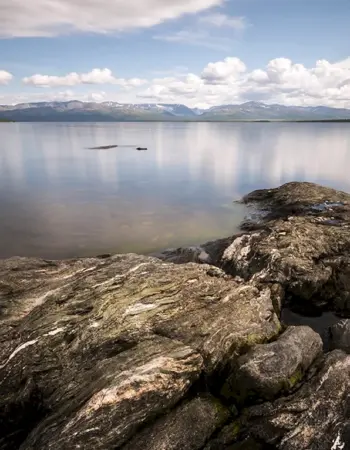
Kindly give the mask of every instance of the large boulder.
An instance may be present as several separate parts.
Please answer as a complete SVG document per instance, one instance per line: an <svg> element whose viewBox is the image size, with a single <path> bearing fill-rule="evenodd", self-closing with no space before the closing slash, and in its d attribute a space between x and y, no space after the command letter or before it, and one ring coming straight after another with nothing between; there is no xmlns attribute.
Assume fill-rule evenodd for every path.
<svg viewBox="0 0 350 450"><path fill-rule="evenodd" d="M266 344L257 345L237 359L237 370L233 371L227 380L223 389L223 395L242 405L248 401L267 400L275 398L279 394L286 393L295 387L301 380L316 358L322 354L323 343L321 337L310 328L305 326L296 327L290 326L276 341Z"/></svg>
<svg viewBox="0 0 350 450"><path fill-rule="evenodd" d="M350 357L340 351L334 351L328 355L321 371L290 398L282 398L273 403L255 407L248 411L245 419L249 429L248 434L258 441L275 445L276 449L291 450L314 450L347 449L350 443L349 397L350 381Z"/></svg>
<svg viewBox="0 0 350 450"><path fill-rule="evenodd" d="M345 315L350 314L350 214L350 195L309 183L290 183L277 189L258 191L247 196L244 200L264 209L258 228L235 239L231 245L225 250L222 259L222 267L229 273L242 277L246 280L253 280L266 283L279 283L283 288L288 298L292 298L292 302L299 302L303 309L310 305L320 308L332 308Z"/></svg>
<svg viewBox="0 0 350 450"><path fill-rule="evenodd" d="M280 330L279 316L281 290L275 286L236 282L215 266L193 264L177 265L165 263L158 259L130 254L110 257L56 262L21 258L0 261L0 411L0 449L49 449L79 448L112 449L124 445L139 429L175 407L187 394L199 378L210 384L212 378L220 375L241 353L255 344L265 342L276 337ZM220 423L206 408L211 423L206 434Z"/></svg>
<svg viewBox="0 0 350 450"><path fill-rule="evenodd" d="M266 449L277 450L347 450L350 446L349 392L350 388L350 357L339 350L335 350L327 355L320 371L291 396L281 398L273 402L269 402L249 408L243 411L241 417L225 427L218 434L210 440L205 448L207 450L262 450Z"/></svg>

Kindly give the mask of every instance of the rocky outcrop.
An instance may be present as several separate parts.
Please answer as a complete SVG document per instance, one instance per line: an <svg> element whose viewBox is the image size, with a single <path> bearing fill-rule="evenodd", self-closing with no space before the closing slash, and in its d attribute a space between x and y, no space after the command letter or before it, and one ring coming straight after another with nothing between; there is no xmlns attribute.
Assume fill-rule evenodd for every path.
<svg viewBox="0 0 350 450"><path fill-rule="evenodd" d="M274 343L256 345L246 353L238 358L236 368L226 381L222 391L224 396L233 400L236 404L241 405L263 399L269 400L273 399L279 394L284 394L293 389L301 380L314 361L322 352L323 343L320 336L310 328L301 326L297 327L290 326Z"/></svg>
<svg viewBox="0 0 350 450"><path fill-rule="evenodd" d="M116 448L126 444L139 428L175 406L202 376L208 384L215 373L219 376L243 350L276 337L280 330L279 316L280 291L267 285L243 284L234 281L218 268L196 264L178 265L163 263L155 258L133 255L119 255L104 259L89 259L56 262L14 258L0 262L1 295L0 400L1 449L11 449L21 444L21 449L39 449L88 448L101 449ZM220 421L207 406L202 413L208 415L208 434Z"/></svg>
<svg viewBox="0 0 350 450"><path fill-rule="evenodd" d="M320 336L307 327L286 326L280 323L281 309L287 305L299 311L331 310L350 317L350 195L308 183L291 183L277 189L257 191L244 198L255 210L239 235L187 249L169 250L154 256L120 255L62 261L50 261L26 258L12 258L0 262L0 450L122 449L127 450L213 450L217 449L264 450L325 450L344 449L350 444L348 391L350 387L350 356L339 349L323 356ZM347 321L332 328L329 334L331 347L349 351Z"/></svg>
<svg viewBox="0 0 350 450"><path fill-rule="evenodd" d="M327 215L332 215L335 209L339 212L346 213L350 198L349 194L330 188L307 182L291 182L285 184L278 188L274 189L266 189L253 191L245 196L242 201L246 204L255 206L262 214L267 221L273 218L287 217L291 215L301 215L320 212Z"/></svg>
<svg viewBox="0 0 350 450"><path fill-rule="evenodd" d="M222 265L226 272L242 277L246 280L253 280L263 283L277 283L282 286L288 298L292 298L295 307L298 303L303 308L312 307L333 309L342 314L350 314L350 216L349 195L341 192L308 183L290 183L278 189L253 192L243 200L260 208L264 213L256 223L254 230L239 237L224 251Z"/></svg>

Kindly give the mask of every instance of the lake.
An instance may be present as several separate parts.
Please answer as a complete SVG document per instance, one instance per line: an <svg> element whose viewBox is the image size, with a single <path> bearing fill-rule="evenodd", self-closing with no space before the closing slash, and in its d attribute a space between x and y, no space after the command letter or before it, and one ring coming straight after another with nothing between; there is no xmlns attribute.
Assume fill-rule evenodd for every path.
<svg viewBox="0 0 350 450"><path fill-rule="evenodd" d="M274 187L289 181L307 180L350 191L350 126L345 123L106 123L87 124L61 123L1 123L0 128L0 257L21 256L40 256L46 258L61 258L123 252L147 253L165 248L197 244L234 234L247 211L244 206L232 202L244 194L258 188ZM127 146L105 150L89 150L90 147L115 144ZM148 151L140 152L129 146L147 147Z"/></svg>

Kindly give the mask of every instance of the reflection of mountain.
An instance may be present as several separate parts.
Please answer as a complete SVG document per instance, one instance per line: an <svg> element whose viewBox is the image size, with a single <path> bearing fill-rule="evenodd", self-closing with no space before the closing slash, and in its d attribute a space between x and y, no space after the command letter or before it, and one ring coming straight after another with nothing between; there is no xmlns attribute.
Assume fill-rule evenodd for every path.
<svg viewBox="0 0 350 450"><path fill-rule="evenodd" d="M252 124L184 123L168 124L124 124L3 124L0 146L0 205L2 212L0 220L0 255L23 254L41 254L61 257L112 251L147 250L166 246L196 243L232 233L244 213L232 204L232 200L256 188L275 186L294 179L319 182L350 191L348 168L350 161L350 138L346 124ZM148 152L137 152L130 148L119 148L109 151L92 151L88 147L115 143L144 145L150 148Z"/></svg>
<svg viewBox="0 0 350 450"><path fill-rule="evenodd" d="M0 105L0 119L30 122L103 122L150 121L222 121L245 120L309 120L350 119L350 110L325 107L304 107L276 105L269 105L258 102L249 102L239 105L223 105L210 108L206 110L192 109L180 104L123 104L115 102L105 102L101 103L73 101L66 102L53 102L27 103L15 105Z"/></svg>

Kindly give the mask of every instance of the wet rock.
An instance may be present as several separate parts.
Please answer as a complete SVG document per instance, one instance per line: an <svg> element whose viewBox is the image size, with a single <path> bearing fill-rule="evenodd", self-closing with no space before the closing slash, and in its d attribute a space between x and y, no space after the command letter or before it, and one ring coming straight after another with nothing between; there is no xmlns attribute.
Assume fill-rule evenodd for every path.
<svg viewBox="0 0 350 450"><path fill-rule="evenodd" d="M219 401L207 395L198 397L183 404L166 416L160 419L153 425L140 432L122 449L125 450L194 450L201 449L216 429L222 427L228 420L230 416L229 410L221 405Z"/></svg>
<svg viewBox="0 0 350 450"><path fill-rule="evenodd" d="M208 242L199 246L182 247L175 249L167 249L162 252L155 253L151 255L165 261L177 264L182 264L192 262L207 264L219 265L223 254L226 248L232 243L235 238L235 236L230 237Z"/></svg>
<svg viewBox="0 0 350 450"><path fill-rule="evenodd" d="M78 448L111 449L123 446L141 428L170 410L187 395L200 377L208 383L234 361L242 351L257 343L267 342L281 331L278 317L281 292L270 286L234 281L218 268L206 265L191 264L177 265L166 263L154 258L129 254L110 257L55 262L21 258L0 261L0 410L0 450L18 448L22 450ZM212 424L217 423L215 418L208 413Z"/></svg>
<svg viewBox="0 0 350 450"><path fill-rule="evenodd" d="M344 319L330 327L329 332L330 349L340 349L349 354L350 354L350 319Z"/></svg>
<svg viewBox="0 0 350 450"><path fill-rule="evenodd" d="M350 200L350 195L344 192L312 183L306 182L291 182L274 189L266 189L254 191L248 194L242 199L245 204L257 205L258 210L263 212L262 217L265 216L265 220L269 220L273 217L279 217L293 215L304 214L311 211L324 213L329 212L335 208L339 208L339 213L345 208L347 211L347 206Z"/></svg>
<svg viewBox="0 0 350 450"><path fill-rule="evenodd" d="M205 250L203 246L192 246L188 247L182 247L175 249L170 248L160 252L150 255L164 261L176 264L183 264L193 262L197 263L210 264L213 262L209 254Z"/></svg>
<svg viewBox="0 0 350 450"><path fill-rule="evenodd" d="M337 450L349 448L350 442L349 397L348 393L350 388L350 357L338 349L327 355L322 370L294 394L288 397L279 399L274 402L252 407L246 410L242 416L240 424L239 441L249 439L265 448L281 450ZM237 448L224 446L221 448Z"/></svg>
<svg viewBox="0 0 350 450"><path fill-rule="evenodd" d="M295 327L291 326L275 341L269 344L257 345L237 359L237 370L233 372L226 382L222 392L225 397L230 398L241 405L250 401L256 401L262 399L273 399L279 394L288 392L298 384L315 359L322 353L323 344L320 336L310 328L305 326Z"/></svg>
<svg viewBox="0 0 350 450"><path fill-rule="evenodd" d="M268 211L258 229L238 237L224 252L221 266L229 273L240 276L247 280L280 284L288 297L292 298L294 303L298 302L303 307L310 305L319 308L331 308L345 315L350 314L350 211L348 203L350 195L309 183L290 183L277 189L258 191L248 195L243 201L255 203ZM312 208L323 203L326 208ZM329 219L337 220L336 227Z"/></svg>

